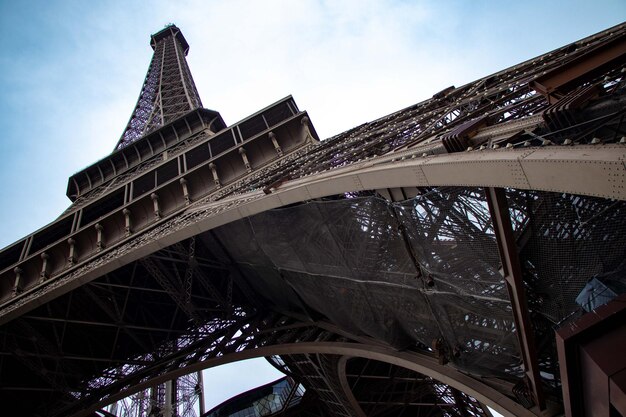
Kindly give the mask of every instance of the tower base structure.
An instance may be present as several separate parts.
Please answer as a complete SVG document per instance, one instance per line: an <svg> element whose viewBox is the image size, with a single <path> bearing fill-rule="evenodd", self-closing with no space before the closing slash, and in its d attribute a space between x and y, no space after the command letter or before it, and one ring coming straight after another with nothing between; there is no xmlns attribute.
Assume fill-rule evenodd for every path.
<svg viewBox="0 0 626 417"><path fill-rule="evenodd" d="M300 110L289 96L228 127L216 111L202 109L185 60L189 46L177 27L169 27L150 38L155 52L137 105L115 152L69 178L67 193L73 204L58 220L0 251L0 402L16 406L11 415L66 416L122 415L124 401L137 396L145 406L137 413L181 414L182 377L217 365L263 356L306 390L299 404L283 412L335 416L489 416L487 406L507 416L589 415L596 412L596 401L615 415L624 403L618 361L605 364L603 352L623 351L623 338L603 327L621 314L611 303L591 315L606 318L594 325L577 302L590 284L610 276L623 283L626 252L626 78L626 25L620 25L466 85L447 88L427 100L320 142L307 113ZM579 375L602 384L576 385Z"/></svg>

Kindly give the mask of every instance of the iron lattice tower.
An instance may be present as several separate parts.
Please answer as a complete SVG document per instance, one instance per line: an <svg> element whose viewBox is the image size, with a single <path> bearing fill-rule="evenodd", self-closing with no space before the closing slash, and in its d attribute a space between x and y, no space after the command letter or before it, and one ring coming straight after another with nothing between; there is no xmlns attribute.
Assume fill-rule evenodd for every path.
<svg viewBox="0 0 626 417"><path fill-rule="evenodd" d="M586 292L588 282L623 283L626 253L626 69L626 23L459 87L450 87L421 102L320 142L309 118L289 96L228 127L217 112L201 108L184 59L187 43L174 25L151 37L155 52L140 99L122 139L112 154L69 177L67 193L73 204L58 220L0 251L0 402L18 407L13 414L59 417L183 412L175 403L196 391L193 379L200 369L261 355L307 390L282 402L284 415L379 416L488 416L484 404L511 415L534 417L579 409L588 395L574 358L568 361L557 349L553 329L568 329L584 312L578 297Z"/></svg>
<svg viewBox="0 0 626 417"><path fill-rule="evenodd" d="M117 150L129 145L138 139L177 119L191 111L202 107L202 103L186 60L189 49L189 45L178 27L169 24L167 27L151 36L150 44L154 52L138 99L129 121L115 148ZM185 375L177 379L141 392L110 406L110 410L113 414L126 417L156 416L160 414L184 417L196 417L195 405L199 404L199 410L204 411L202 375L198 372Z"/></svg>
<svg viewBox="0 0 626 417"><path fill-rule="evenodd" d="M177 119L191 111L203 107L186 59L189 49L189 45L179 28L174 25L169 26L151 36L150 44L154 52L138 99L129 121L115 148L117 150L122 148ZM184 417L196 416L195 406L199 403L203 403L203 388L201 372L189 374L141 392L110 406L110 410L113 414L126 417L155 416L160 414ZM200 405L201 412L205 406Z"/></svg>
<svg viewBox="0 0 626 417"><path fill-rule="evenodd" d="M156 34L152 35L150 44L154 51L152 59L136 105L128 123L115 149L120 149L149 133L173 121L192 110L203 107L186 60L189 49L188 44L179 28L174 25L170 25Z"/></svg>

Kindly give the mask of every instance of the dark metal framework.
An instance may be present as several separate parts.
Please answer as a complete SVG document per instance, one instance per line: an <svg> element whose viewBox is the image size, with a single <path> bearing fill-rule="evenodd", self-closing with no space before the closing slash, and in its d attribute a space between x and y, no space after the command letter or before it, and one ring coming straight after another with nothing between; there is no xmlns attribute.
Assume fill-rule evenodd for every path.
<svg viewBox="0 0 626 417"><path fill-rule="evenodd" d="M72 177L75 204L56 222L4 250L0 273L0 401L21 404L15 415L90 415L103 407L132 396L161 400L164 384L204 368L261 355L308 389L298 412L361 417L365 415L489 416L485 403L507 414L524 415L558 412L562 396L553 331L582 314L574 299L591 277L624 269L626 230L623 182L626 102L626 25L621 25L458 88L451 87L418 104L318 143L308 116L288 97L228 129L215 127L209 119L221 120L218 114L192 111L201 105L184 59L188 45L175 25L151 37L155 53L136 109L115 154ZM183 399L170 384L170 405ZM574 181L560 173L578 173Z"/></svg>
<svg viewBox="0 0 626 417"><path fill-rule="evenodd" d="M120 149L162 126L172 122L190 111L203 107L185 58L189 50L189 46L179 29L175 25L171 25L151 36L151 43L154 53L139 97L137 103L125 130L114 149Z"/></svg>

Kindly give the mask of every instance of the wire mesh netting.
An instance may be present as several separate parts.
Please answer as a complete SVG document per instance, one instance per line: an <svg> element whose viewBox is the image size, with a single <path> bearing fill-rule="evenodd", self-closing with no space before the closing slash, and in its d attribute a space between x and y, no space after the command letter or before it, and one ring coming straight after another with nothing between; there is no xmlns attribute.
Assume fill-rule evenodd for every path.
<svg viewBox="0 0 626 417"><path fill-rule="evenodd" d="M517 239L525 286L538 349L540 367L544 381L556 388L560 385L554 331L582 315L585 311L576 301L588 282L599 281L613 286L618 293L626 286L626 202L576 195L535 191L507 190L511 216Z"/></svg>
<svg viewBox="0 0 626 417"><path fill-rule="evenodd" d="M319 314L349 331L383 340L395 347L431 346L462 370L484 376L519 378L523 371L509 296L500 271L501 264L484 190L479 188L444 187L426 190L414 198L396 204L375 196L316 201L270 211L220 228L216 232L258 295L284 311ZM610 276L612 281L625 281L624 262L626 255L626 203L598 198L555 193L510 189L507 194L539 356L541 375L546 385L559 387L559 379L553 330L584 311L575 301L589 280Z"/></svg>
<svg viewBox="0 0 626 417"><path fill-rule="evenodd" d="M452 353L453 362L462 368L488 375L493 372L510 375L519 374L519 354L510 302L502 276L499 271L500 265L497 246L484 191L480 189L454 188L436 189L403 203L398 211L400 219L405 225L424 276L433 280L432 290L426 290L428 301L437 320L438 329Z"/></svg>
<svg viewBox="0 0 626 417"><path fill-rule="evenodd" d="M486 376L493 375L509 377L519 375L520 363L510 304L498 269L499 263L495 241L483 192L475 189L452 188L432 190L403 203L391 203L375 196L311 202L263 213L218 229L216 234L244 272L250 285L273 304L285 308L306 306L349 331L383 340L398 349L417 344L431 346L434 341L441 341L449 359L460 368ZM427 284L432 278L434 285Z"/></svg>
<svg viewBox="0 0 626 417"><path fill-rule="evenodd" d="M508 190L512 217L517 218L516 227L520 257L525 274L525 281L529 288L529 298L534 310L556 325L581 309L574 301L588 281L594 277L624 269L624 262L626 255L626 202L584 196L533 191Z"/></svg>

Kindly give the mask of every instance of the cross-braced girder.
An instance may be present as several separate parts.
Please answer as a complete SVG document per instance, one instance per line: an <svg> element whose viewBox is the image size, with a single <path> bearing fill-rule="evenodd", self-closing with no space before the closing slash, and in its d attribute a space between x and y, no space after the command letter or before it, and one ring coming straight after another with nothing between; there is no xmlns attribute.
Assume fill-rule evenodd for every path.
<svg viewBox="0 0 626 417"><path fill-rule="evenodd" d="M189 49L177 26L170 25L152 37L152 45L154 52L139 98L126 128L116 146L116 150L124 147L145 135L171 122L192 110L203 107L185 58Z"/></svg>
<svg viewBox="0 0 626 417"><path fill-rule="evenodd" d="M39 397L52 414L86 413L134 394L137 410L174 400L178 376L235 358L275 354L320 402L326 413L337 415L393 415L401 404L424 415L482 415L482 406L459 388L485 402L504 397L503 411L525 414L527 407L544 408L543 396L558 403L560 384L551 330L581 314L575 299L589 279L623 272L626 229L622 186L626 106L623 64L619 59L599 62L594 53L623 47L626 29L623 25L466 85L445 90L423 102L315 144L309 119L289 99L241 124L214 139L201 116L193 129L186 118L179 120L187 139L168 148L169 159L132 146L137 155L151 155L137 165L124 152L115 155L125 172L111 180L98 164L96 173L86 172L74 190L90 192L58 223L11 248L1 281L2 317L14 317L0 329L0 396L18 398ZM201 105L184 59L187 43L175 26L153 35L154 56L138 104L118 149ZM167 146L163 136L144 146ZM287 153L283 137L296 138ZM6 384L6 375L19 375ZM265 119L275 115L275 126Z"/></svg>

